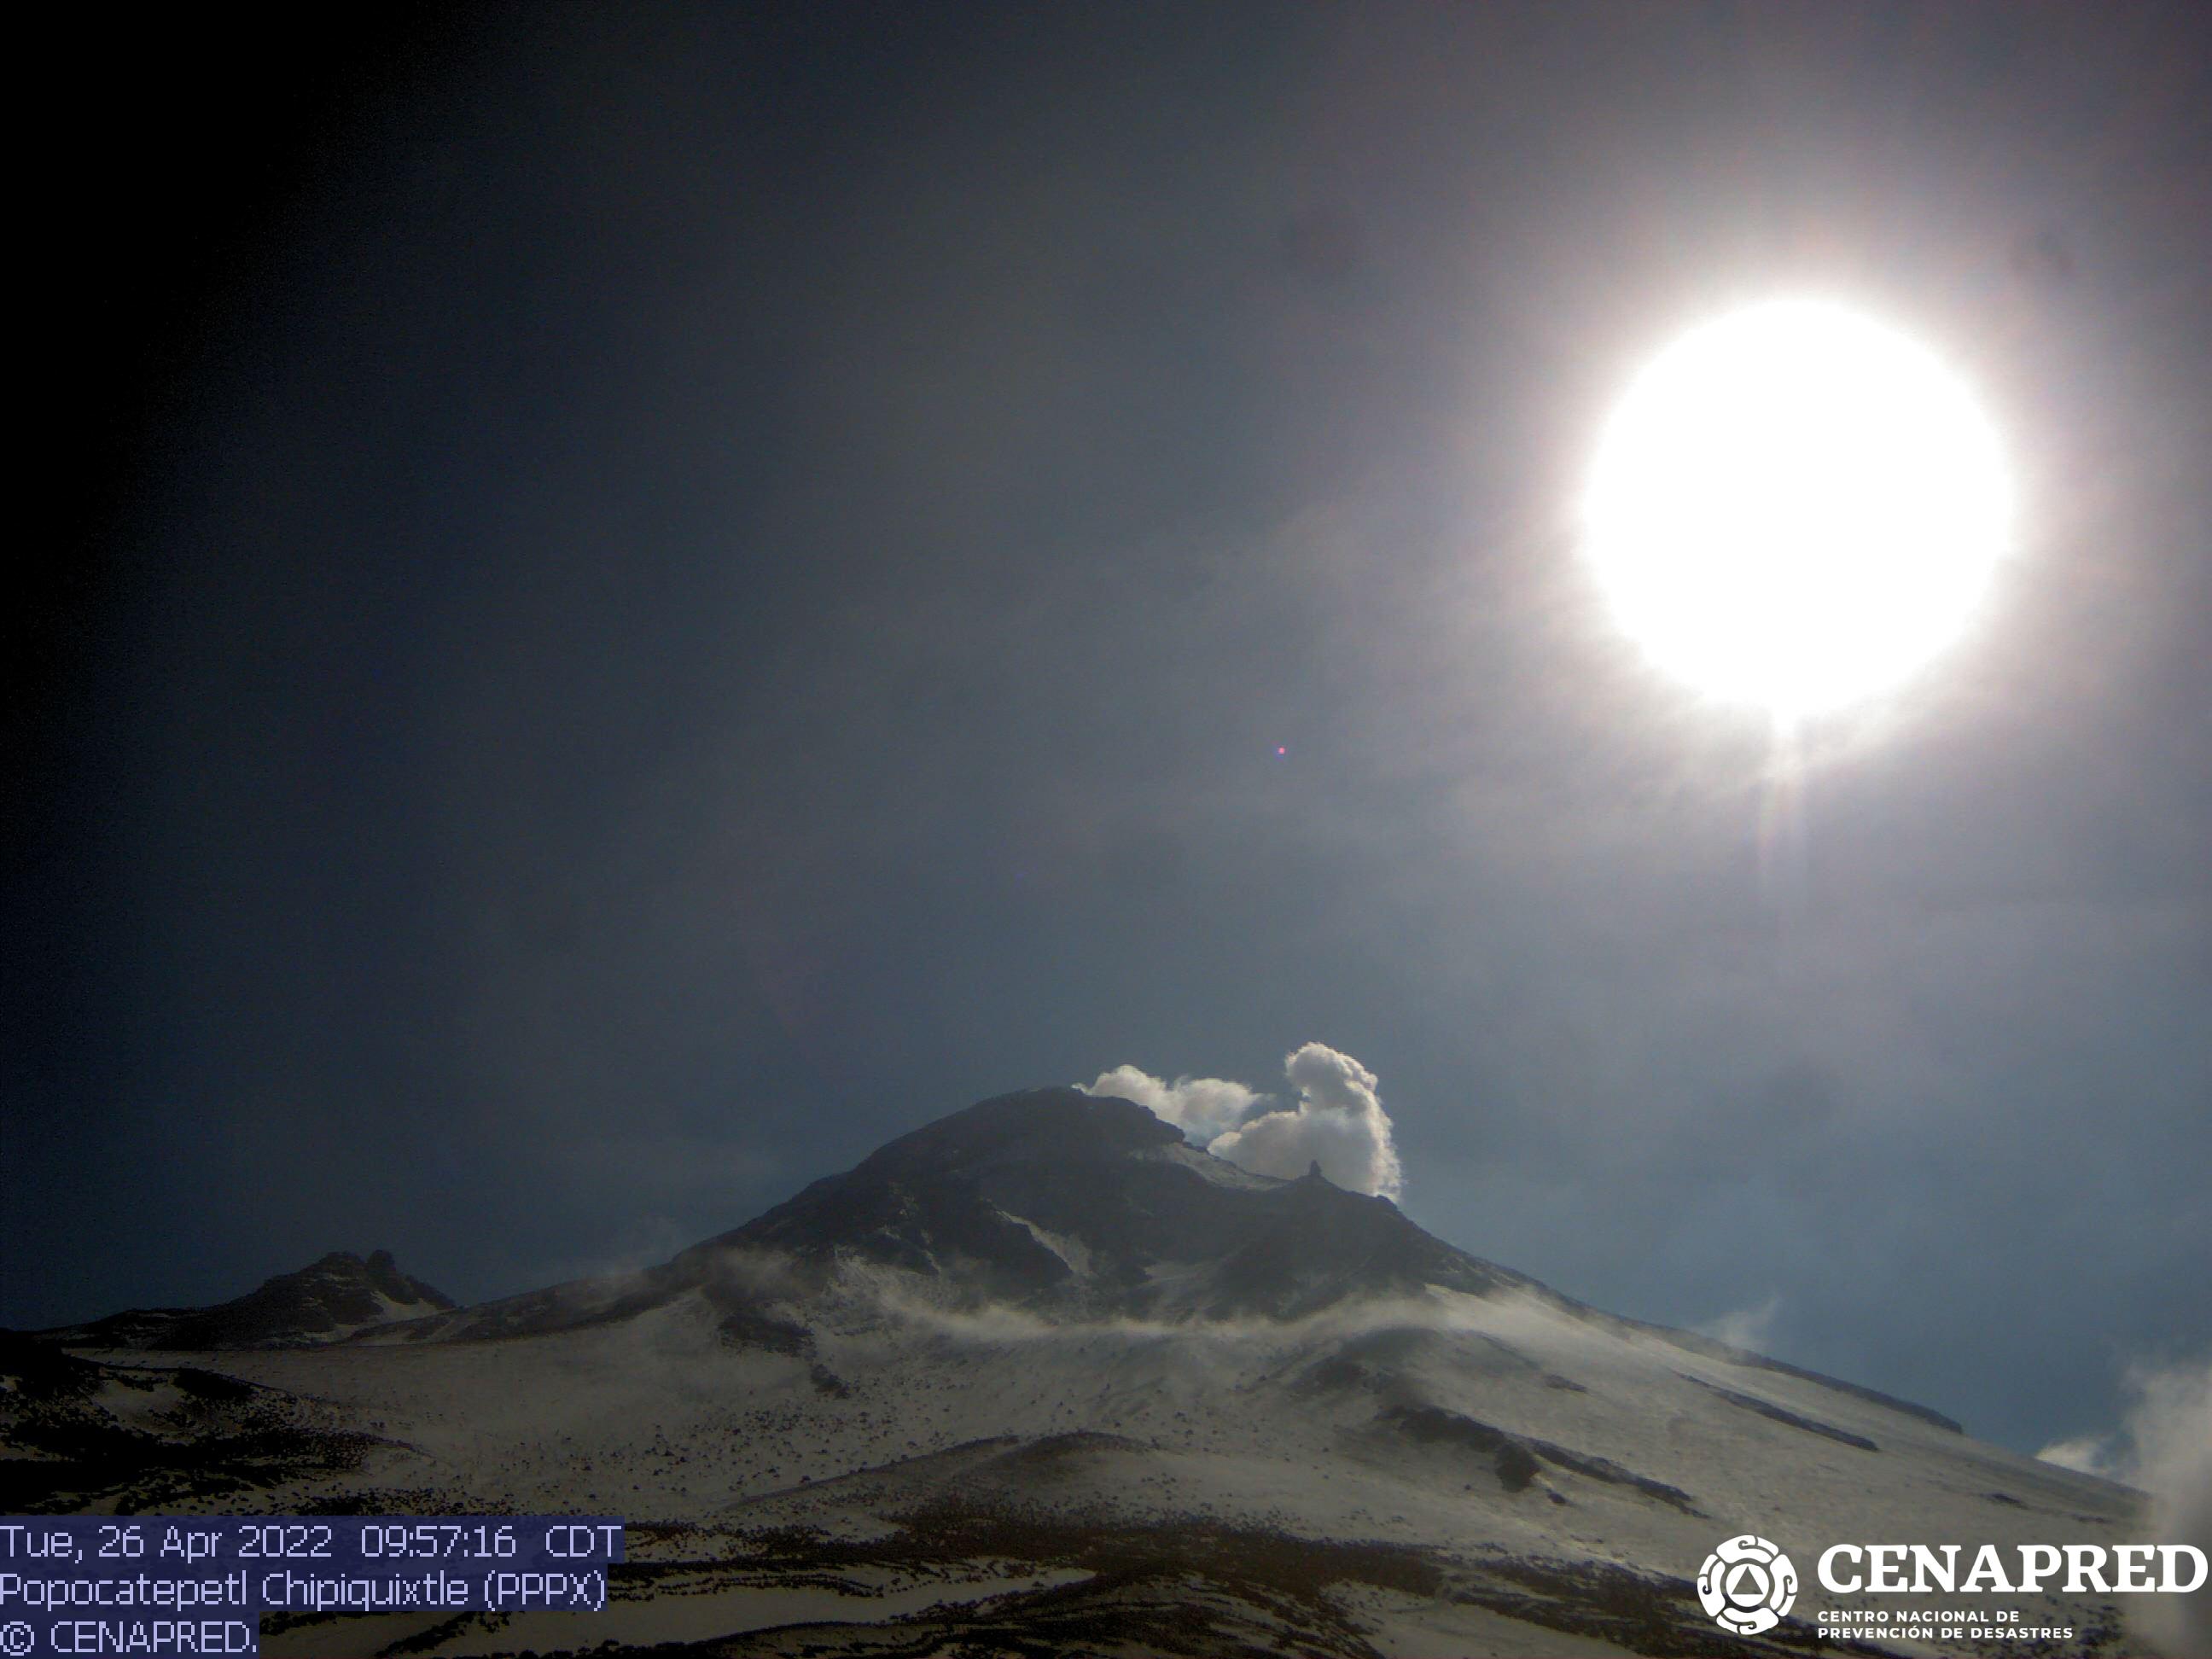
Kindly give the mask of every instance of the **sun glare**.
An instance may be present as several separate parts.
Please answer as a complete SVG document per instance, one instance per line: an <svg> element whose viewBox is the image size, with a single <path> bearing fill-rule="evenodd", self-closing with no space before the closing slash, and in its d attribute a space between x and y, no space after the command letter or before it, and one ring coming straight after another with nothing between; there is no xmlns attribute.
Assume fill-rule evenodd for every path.
<svg viewBox="0 0 2212 1659"><path fill-rule="evenodd" d="M1602 430L1583 503L1584 545L1620 623L1659 665L1715 697L1765 706L1781 721L1833 708L1897 684L1960 632L2009 543L2010 490L1996 434L1960 380L1929 351L1890 328L1832 303L1789 300L1762 304L1700 326L1668 347L1634 379Z"/></svg>

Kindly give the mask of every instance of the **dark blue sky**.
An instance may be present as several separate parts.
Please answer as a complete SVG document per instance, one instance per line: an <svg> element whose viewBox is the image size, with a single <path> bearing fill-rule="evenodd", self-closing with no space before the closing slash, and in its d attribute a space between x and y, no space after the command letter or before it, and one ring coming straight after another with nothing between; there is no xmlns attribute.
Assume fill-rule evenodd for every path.
<svg viewBox="0 0 2212 1659"><path fill-rule="evenodd" d="M41 1325L135 1304L216 1300L332 1248L392 1247L407 1269L471 1299L669 1253L983 1094L1131 1065L1278 1085L1285 1052L1318 1039L1377 1073L1424 1225L1606 1308L1677 1324L1756 1314L1771 1352L1929 1403L2021 1446L2112 1423L2123 1369L2212 1343L2212 353L2206 54L2193 7L622 8L406 13L349 42L173 34L64 42L88 131L42 178L70 541L15 629L0 1322ZM1573 556L1572 496L1606 402L1644 353L1729 301L1811 286L1850 297L1929 340L1981 389L2021 476L2023 544L1976 633L1896 700L1818 733L1802 878L1776 891L1758 853L1765 730L1656 678L1613 634Z"/></svg>

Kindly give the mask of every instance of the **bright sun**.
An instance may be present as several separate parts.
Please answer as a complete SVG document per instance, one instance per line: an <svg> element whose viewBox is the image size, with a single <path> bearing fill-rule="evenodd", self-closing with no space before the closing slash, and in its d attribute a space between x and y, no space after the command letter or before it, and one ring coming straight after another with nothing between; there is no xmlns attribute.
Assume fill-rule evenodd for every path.
<svg viewBox="0 0 2212 1659"><path fill-rule="evenodd" d="M1697 328L1668 347L1635 378L1603 429L1583 503L1584 544L1620 620L1656 662L1711 695L1766 707L1782 721L1830 709L1895 684L1961 630L2009 541L2010 489L1996 434L1960 381L1929 352L1888 327L1826 302L1781 300L1741 311Z"/></svg>

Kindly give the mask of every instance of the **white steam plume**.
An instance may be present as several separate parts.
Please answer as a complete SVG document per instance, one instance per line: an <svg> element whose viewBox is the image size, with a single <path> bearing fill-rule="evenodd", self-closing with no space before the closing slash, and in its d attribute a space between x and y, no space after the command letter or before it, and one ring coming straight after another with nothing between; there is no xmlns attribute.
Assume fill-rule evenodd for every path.
<svg viewBox="0 0 2212 1659"><path fill-rule="evenodd" d="M1255 1109L1270 1102L1243 1084L1221 1079L1179 1077L1171 1082L1147 1074L1133 1066L1124 1065L1103 1073L1085 1089L1093 1095L1118 1097L1144 1105L1164 1121L1183 1130L1187 1139L1204 1146L1246 1119Z"/></svg>
<svg viewBox="0 0 2212 1659"><path fill-rule="evenodd" d="M1310 1042L1285 1057L1285 1074L1297 1092L1296 1104L1284 1107L1243 1085L1223 1079L1179 1078L1170 1084L1126 1064L1102 1074L1087 1090L1095 1094L1119 1096L1145 1105L1218 1157L1258 1173L1294 1179L1317 1164L1325 1176L1340 1188L1395 1200L1404 1180L1393 1139L1391 1121L1381 1103L1376 1077L1356 1059L1321 1043Z"/></svg>

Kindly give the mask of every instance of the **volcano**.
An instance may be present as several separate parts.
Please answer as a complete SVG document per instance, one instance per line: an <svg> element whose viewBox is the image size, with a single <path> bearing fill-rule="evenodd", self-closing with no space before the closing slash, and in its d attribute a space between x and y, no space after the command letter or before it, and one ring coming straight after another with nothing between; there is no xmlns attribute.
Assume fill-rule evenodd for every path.
<svg viewBox="0 0 2212 1659"><path fill-rule="evenodd" d="M1941 1413L1701 1337L1607 1314L1433 1237L1382 1199L1236 1168L1132 1102L1049 1088L992 1099L922 1127L745 1224L648 1269L483 1304L329 1325L304 1346L301 1323L168 1310L13 1340L0 1356L0 1425L37 1457L17 1467L15 1508L618 1513L630 1522L629 1561L605 1614L397 1616L270 1631L265 1651L560 1652L677 1643L705 1653L1145 1652L1200 1655L1798 1651L1814 1641L1825 1595L1808 1565L1831 1542L2118 1543L2137 1535L2139 1494L1975 1440ZM1795 1556L1805 1589L1780 1626L1739 1638L1705 1615L1693 1580L1717 1544L1748 1532ZM2019 1598L2023 1619L2074 1628L2083 1647L2118 1629L2109 1601L2059 1593ZM291 1441L249 1468L199 1456L246 1417Z"/></svg>

